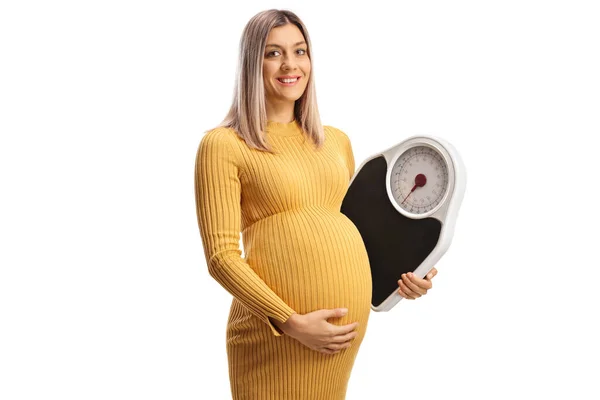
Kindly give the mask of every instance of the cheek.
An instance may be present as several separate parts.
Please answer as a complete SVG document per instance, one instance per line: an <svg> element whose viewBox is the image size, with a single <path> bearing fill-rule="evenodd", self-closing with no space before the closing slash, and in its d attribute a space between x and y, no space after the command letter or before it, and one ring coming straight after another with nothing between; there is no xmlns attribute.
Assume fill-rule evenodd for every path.
<svg viewBox="0 0 600 400"><path fill-rule="evenodd" d="M273 79L272 75L270 75L266 70L263 74L263 78L264 86L267 87L272 86L274 85L272 81Z"/></svg>
<svg viewBox="0 0 600 400"><path fill-rule="evenodd" d="M306 75L304 79L304 87L306 87L307 86L310 79L311 79L310 72L311 71L306 71Z"/></svg>
<svg viewBox="0 0 600 400"><path fill-rule="evenodd" d="M303 69L306 75L306 80L307 82L310 77L311 73L311 68L309 64L308 67L304 68Z"/></svg>
<svg viewBox="0 0 600 400"><path fill-rule="evenodd" d="M266 63L264 64L263 65L263 79L267 80L271 78L273 76L274 72L272 67L267 63Z"/></svg>

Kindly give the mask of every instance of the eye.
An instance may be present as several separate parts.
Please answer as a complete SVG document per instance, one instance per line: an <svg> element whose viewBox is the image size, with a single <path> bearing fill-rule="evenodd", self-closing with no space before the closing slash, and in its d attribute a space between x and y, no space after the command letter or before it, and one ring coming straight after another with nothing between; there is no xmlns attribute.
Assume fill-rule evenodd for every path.
<svg viewBox="0 0 600 400"><path fill-rule="evenodd" d="M279 51L277 50L273 50L275 51L272 51L268 53L267 52L267 57L269 57L275 53L279 53ZM299 55L304 55L306 54L306 50L304 49L300 49L296 50L302 52L302 54Z"/></svg>

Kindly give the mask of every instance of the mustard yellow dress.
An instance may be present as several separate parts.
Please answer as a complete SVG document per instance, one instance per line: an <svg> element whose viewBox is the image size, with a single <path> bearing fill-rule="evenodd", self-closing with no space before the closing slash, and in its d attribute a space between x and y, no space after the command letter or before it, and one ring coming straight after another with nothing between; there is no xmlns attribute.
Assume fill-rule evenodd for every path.
<svg viewBox="0 0 600 400"><path fill-rule="evenodd" d="M198 148L195 167L196 208L200 233L209 274L233 296L226 331L226 343L232 399L237 400L344 400L356 356L365 334L369 317L372 287L368 256L361 235L350 219L339 211L355 167L350 140L343 131L326 125L324 146L318 150L303 133L297 122L281 123L269 121L266 131L267 139L278 155L249 148L233 129L220 127L204 133ZM270 320L286 321L293 312L304 314L321 309L345 308L349 310L346 316L327 320L332 324L343 325L359 321L358 334L350 347L335 354L324 354L311 349L279 330ZM240 232L243 238L244 258L239 246Z"/></svg>

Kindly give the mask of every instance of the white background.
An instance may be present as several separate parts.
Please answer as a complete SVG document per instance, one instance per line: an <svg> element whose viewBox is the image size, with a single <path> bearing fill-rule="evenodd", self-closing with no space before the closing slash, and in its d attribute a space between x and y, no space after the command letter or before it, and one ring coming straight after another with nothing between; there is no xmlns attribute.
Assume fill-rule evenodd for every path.
<svg viewBox="0 0 600 400"><path fill-rule="evenodd" d="M599 398L598 287L598 138L600 131L600 14L591 1L504 1L370 2L354 6L347 2L257 1L237 5L231 2L162 1L45 2L7 1L0 8L0 267L0 399L230 399L225 342L225 330L231 296L208 275L194 209L193 171L196 149L204 131L221 122L231 102L240 34L249 18L267 8L291 9L305 21L313 42L313 69L323 123L343 129L351 139L357 166L367 157L419 132L439 135L453 144L463 157L468 173L467 189L450 249L437 265L439 273L429 294L413 302L403 301L389 313L373 313L350 380L347 399L464 399Z"/></svg>

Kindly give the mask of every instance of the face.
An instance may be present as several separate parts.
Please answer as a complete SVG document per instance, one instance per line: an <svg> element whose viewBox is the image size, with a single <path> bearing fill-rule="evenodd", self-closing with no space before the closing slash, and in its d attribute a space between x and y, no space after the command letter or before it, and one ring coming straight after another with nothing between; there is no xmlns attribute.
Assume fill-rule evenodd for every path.
<svg viewBox="0 0 600 400"><path fill-rule="evenodd" d="M299 28L291 23L283 26L273 28L268 35L263 60L263 76L267 103L294 102L301 97L306 88L311 69L311 63L307 51L307 44ZM280 80L286 76L298 77L296 80L288 83Z"/></svg>

